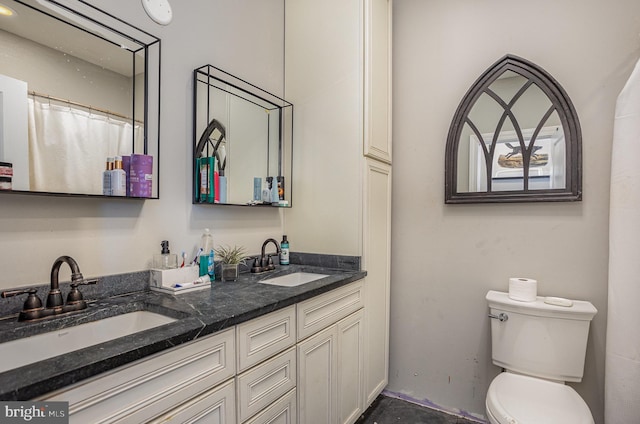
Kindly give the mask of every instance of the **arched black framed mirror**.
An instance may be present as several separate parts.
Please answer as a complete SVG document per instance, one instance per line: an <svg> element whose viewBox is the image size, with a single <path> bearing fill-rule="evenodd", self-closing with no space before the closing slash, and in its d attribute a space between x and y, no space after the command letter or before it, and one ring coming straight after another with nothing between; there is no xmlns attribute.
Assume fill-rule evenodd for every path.
<svg viewBox="0 0 640 424"><path fill-rule="evenodd" d="M581 131L577 114L567 94L557 81L540 67L524 59L507 54L481 75L464 96L454 116L447 139L445 166L445 203L483 203L582 200L581 179Z"/></svg>

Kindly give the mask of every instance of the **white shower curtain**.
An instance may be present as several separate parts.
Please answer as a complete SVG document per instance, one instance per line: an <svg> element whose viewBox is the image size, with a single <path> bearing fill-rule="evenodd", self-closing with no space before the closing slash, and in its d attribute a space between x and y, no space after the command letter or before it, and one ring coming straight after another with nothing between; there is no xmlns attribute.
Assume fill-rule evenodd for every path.
<svg viewBox="0 0 640 424"><path fill-rule="evenodd" d="M29 150L31 191L93 194L102 194L102 175L107 157L119 155L131 155L133 148L133 132L136 131L136 139L140 143L142 139L143 128L140 124L134 128L130 123L94 112L86 111L65 105L51 104L45 100L29 98ZM136 152L141 152L140 146L136 146ZM86 134L92 134L89 139Z"/></svg>
<svg viewBox="0 0 640 424"><path fill-rule="evenodd" d="M605 424L623 424L640 423L640 154L640 63L639 61L618 98L615 116L612 156L610 199L610 234L608 308L605 383Z"/></svg>

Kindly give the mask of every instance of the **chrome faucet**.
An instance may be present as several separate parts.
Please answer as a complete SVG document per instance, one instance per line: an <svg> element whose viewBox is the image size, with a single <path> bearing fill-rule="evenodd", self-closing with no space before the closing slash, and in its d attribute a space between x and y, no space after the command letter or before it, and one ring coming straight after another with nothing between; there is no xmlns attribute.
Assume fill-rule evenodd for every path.
<svg viewBox="0 0 640 424"><path fill-rule="evenodd" d="M256 258L252 267L251 270L252 273L258 273L276 269L272 259L272 255L266 255L265 253L266 247L269 243L273 243L276 248L276 254L274 255L279 255L281 252L280 246L276 240L272 238L268 238L262 245L260 258Z"/></svg>
<svg viewBox="0 0 640 424"><path fill-rule="evenodd" d="M77 286L83 285L96 284L99 280L85 280L82 275L76 261L69 256L62 256L55 260L51 270L50 289L47 298L46 307L42 307L42 302L37 295L37 289L28 289L4 291L0 293L1 298L6 298L24 294L29 294L19 315L18 321L30 321L50 317L64 313L82 310L87 308L87 304ZM71 269L71 289L67 297L65 305L59 286L59 272L60 268L63 263L67 263Z"/></svg>

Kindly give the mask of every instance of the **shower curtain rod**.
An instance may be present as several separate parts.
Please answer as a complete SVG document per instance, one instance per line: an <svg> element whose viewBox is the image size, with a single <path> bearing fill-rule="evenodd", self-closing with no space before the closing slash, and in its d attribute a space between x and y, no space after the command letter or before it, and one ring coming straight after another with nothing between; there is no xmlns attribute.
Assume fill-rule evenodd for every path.
<svg viewBox="0 0 640 424"><path fill-rule="evenodd" d="M27 93L31 96L43 98L50 100L56 101L67 104L84 108L90 111L94 111L131 121L132 118L122 114L105 109L96 107L65 99L41 93L34 91L30 91ZM138 123L142 123L145 121L136 120L134 121Z"/></svg>

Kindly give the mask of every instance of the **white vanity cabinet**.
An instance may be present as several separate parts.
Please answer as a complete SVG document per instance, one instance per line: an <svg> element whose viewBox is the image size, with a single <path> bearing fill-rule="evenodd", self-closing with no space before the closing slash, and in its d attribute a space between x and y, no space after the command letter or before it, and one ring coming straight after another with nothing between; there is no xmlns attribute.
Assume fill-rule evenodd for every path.
<svg viewBox="0 0 640 424"><path fill-rule="evenodd" d="M289 424L304 423L349 424L354 422L365 409L364 362L365 280L359 280L298 303L256 318L215 334L190 342L46 395L36 400L69 401L70 424L100 423L152 423Z"/></svg>
<svg viewBox="0 0 640 424"><path fill-rule="evenodd" d="M149 357L44 396L41 400L69 402L69 422L73 424L124 423L137 424L164 416L159 422L167 421L176 414L181 416L202 415L218 416L225 423L235 423L234 377L236 373L235 336L233 328Z"/></svg>
<svg viewBox="0 0 640 424"><path fill-rule="evenodd" d="M364 284L361 280L298 304L299 341L297 350L298 364L298 423L327 424L339 423L344 424L354 423L363 411L363 351L364 347L363 326Z"/></svg>

